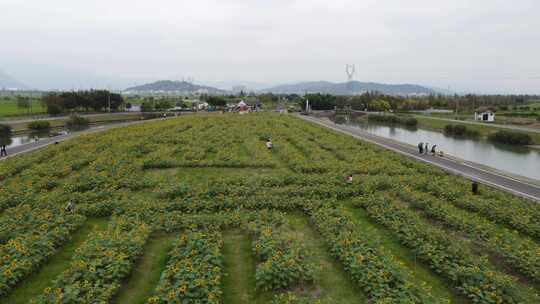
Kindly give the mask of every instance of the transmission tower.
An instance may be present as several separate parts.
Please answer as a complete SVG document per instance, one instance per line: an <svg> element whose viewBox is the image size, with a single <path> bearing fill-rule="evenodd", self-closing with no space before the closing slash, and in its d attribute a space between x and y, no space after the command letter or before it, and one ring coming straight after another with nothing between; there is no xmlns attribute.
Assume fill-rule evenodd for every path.
<svg viewBox="0 0 540 304"><path fill-rule="evenodd" d="M347 79L349 83L350 82L354 80L354 75L356 71L355 66L354 64L346 64L346 68L345 71L347 75Z"/></svg>

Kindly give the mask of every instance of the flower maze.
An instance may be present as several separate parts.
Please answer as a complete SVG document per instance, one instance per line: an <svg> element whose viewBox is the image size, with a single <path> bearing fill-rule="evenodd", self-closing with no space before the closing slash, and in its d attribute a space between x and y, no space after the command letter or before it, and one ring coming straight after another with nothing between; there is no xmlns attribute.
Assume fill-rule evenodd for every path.
<svg viewBox="0 0 540 304"><path fill-rule="evenodd" d="M0 162L0 303L261 303L284 304L339 303L540 303L540 205L482 185L478 195L471 194L469 181L428 165L287 115L272 113L256 113L247 115L223 114L192 115L85 135ZM268 149L264 143L272 139L273 149ZM71 202L74 207L71 211L64 208ZM352 183L345 180L347 175L353 175Z"/></svg>

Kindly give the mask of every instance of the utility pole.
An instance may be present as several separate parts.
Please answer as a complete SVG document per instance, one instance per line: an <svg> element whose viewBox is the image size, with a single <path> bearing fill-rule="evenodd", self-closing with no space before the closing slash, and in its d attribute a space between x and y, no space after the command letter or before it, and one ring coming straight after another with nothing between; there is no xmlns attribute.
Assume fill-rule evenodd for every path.
<svg viewBox="0 0 540 304"><path fill-rule="evenodd" d="M108 93L108 111L110 114L111 110L110 97L111 94L109 90Z"/></svg>

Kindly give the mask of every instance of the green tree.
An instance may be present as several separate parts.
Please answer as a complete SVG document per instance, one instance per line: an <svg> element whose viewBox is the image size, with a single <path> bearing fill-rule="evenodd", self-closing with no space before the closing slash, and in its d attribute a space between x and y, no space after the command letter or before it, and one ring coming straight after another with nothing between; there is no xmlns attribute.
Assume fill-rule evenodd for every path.
<svg viewBox="0 0 540 304"><path fill-rule="evenodd" d="M16 97L17 103L17 107L20 109L26 110L28 113L29 115L29 111L31 106L31 101L29 97L22 96L18 96Z"/></svg>
<svg viewBox="0 0 540 304"><path fill-rule="evenodd" d="M377 99L372 102L370 106L371 106L371 109L369 110L378 111L387 111L391 108L389 102L385 100L381 99Z"/></svg>
<svg viewBox="0 0 540 304"><path fill-rule="evenodd" d="M226 106L227 102L225 98L218 96L212 96L208 97L206 102L211 106L218 107L222 107Z"/></svg>
<svg viewBox="0 0 540 304"><path fill-rule="evenodd" d="M150 112L154 111L154 102L146 100L141 104L141 111L144 112Z"/></svg>

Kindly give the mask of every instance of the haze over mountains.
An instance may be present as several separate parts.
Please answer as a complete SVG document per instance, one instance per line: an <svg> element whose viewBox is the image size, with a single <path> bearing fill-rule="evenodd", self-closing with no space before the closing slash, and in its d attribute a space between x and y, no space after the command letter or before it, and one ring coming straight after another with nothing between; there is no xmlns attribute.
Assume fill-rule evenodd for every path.
<svg viewBox="0 0 540 304"><path fill-rule="evenodd" d="M288 84L277 86L262 90L262 91L280 94L302 94L307 93L325 93L337 95L350 95L368 91L375 91L391 95L426 95L438 92L433 89L413 84L386 84L370 82L363 82L355 81L339 83L335 83L326 81L318 81L316 82L303 82L295 84Z"/></svg>
<svg viewBox="0 0 540 304"><path fill-rule="evenodd" d="M219 94L226 93L226 91L218 89L214 87L199 85L192 83L184 81L161 80L155 82L132 87L130 87L124 90L126 92L142 93L145 92L176 92L191 93L202 92L210 94Z"/></svg>
<svg viewBox="0 0 540 304"><path fill-rule="evenodd" d="M1 70L0 71L0 89L26 89L27 87L26 85Z"/></svg>
<svg viewBox="0 0 540 304"><path fill-rule="evenodd" d="M353 81L349 82L311 81L276 85L245 81L213 81L194 83L185 81L167 80L162 80L151 82L137 81L143 85L126 85L127 81L121 78L116 81L109 77L106 83L114 85L105 85L104 78L88 75L79 74L72 79L77 85L65 86L67 85L49 86L35 85L33 81L27 82L18 80L0 69L0 89L26 89L59 90L104 89L104 88L134 93L152 92L185 93L193 93L224 94L231 93L234 86L242 87L246 92L285 94L324 93L338 95L351 95L367 91L375 91L392 95L424 95L436 93L451 93L444 90L431 88L415 84L386 84L382 83ZM54 73L50 76L54 79Z"/></svg>
<svg viewBox="0 0 540 304"><path fill-rule="evenodd" d="M257 90L245 84L246 93L254 91L262 93L291 94L320 93L339 95L350 95L368 91L375 91L392 95L425 95L440 92L436 90L418 85L410 84L383 84L379 83L354 81L341 83L336 83L325 81L319 81L315 82L303 82L292 84L286 84ZM179 81L163 80L138 86L127 88L125 92L137 93L150 92L182 92L191 93L202 92L212 94L220 94L230 92L230 89L226 90L218 89L214 87L194 84L189 82Z"/></svg>

